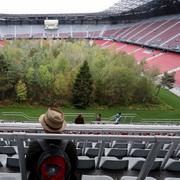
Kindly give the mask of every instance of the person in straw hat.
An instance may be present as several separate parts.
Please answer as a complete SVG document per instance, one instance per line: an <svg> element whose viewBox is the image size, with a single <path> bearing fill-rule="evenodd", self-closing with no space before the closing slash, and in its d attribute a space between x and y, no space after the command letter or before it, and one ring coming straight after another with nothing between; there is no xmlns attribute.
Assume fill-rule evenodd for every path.
<svg viewBox="0 0 180 180"><path fill-rule="evenodd" d="M64 113L54 108L48 108L47 112L39 117L39 121L41 124L46 134L47 133L62 133L66 125L66 123L64 119ZM29 180L35 180L36 170L38 160L40 156L43 151L38 141L31 141L27 152L26 161L26 169L31 172L30 173L28 179ZM68 141L66 147L65 151L69 158L71 165L71 180L76 180L77 178L75 173L78 161L77 156L76 148L74 143L72 141ZM60 145L62 142L62 140L51 140L53 139L45 140L48 143L46 144L51 144Z"/></svg>

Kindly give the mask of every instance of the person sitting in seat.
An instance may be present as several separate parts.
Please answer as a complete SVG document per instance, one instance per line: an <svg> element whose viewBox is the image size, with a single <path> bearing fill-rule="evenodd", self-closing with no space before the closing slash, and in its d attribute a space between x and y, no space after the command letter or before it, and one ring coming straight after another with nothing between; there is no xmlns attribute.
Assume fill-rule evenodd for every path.
<svg viewBox="0 0 180 180"><path fill-rule="evenodd" d="M83 118L82 114L80 114L75 118L74 123L77 124L84 124L84 116Z"/></svg>
<svg viewBox="0 0 180 180"><path fill-rule="evenodd" d="M54 108L48 108L47 112L39 117L39 121L44 129L45 133L62 133L66 125L66 123L64 119L64 113ZM33 180L37 179L37 170L39 159L41 155L44 152L40 140L38 141L31 141L27 152L26 161L26 168L30 173L28 177L28 180ZM43 141L49 146L54 145L57 147L62 147L60 146L66 143L66 145L64 151L68 157L70 164L71 167L70 180L76 180L77 178L76 173L76 169L78 162L77 154L75 145L72 141L68 141L66 142L59 139L48 139Z"/></svg>

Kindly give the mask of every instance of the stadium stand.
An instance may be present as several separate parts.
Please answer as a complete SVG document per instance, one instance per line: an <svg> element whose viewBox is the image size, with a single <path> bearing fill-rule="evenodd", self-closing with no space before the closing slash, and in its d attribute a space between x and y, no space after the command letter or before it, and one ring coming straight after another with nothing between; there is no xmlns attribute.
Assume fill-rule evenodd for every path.
<svg viewBox="0 0 180 180"><path fill-rule="evenodd" d="M60 135L52 134L44 134L39 124L33 123L0 123L0 179L15 180L27 180L24 158L30 141L34 139L55 139L59 138L75 141L78 154L78 173L83 180L103 179L104 180L129 180L133 179L146 180L176 180L180 179L180 139L179 137L180 133L178 125L157 125L158 120L154 119L155 125L136 125L132 124L126 125L91 124L83 125L68 125L64 133ZM4 46L5 40L12 39L41 39L45 38L65 39L70 38L87 39L91 39L102 48L112 49L118 52L126 53L135 57L138 64L144 59L147 63L146 68L157 66L161 74L166 71L170 72L175 71L176 86L180 87L180 55L178 54L180 51L180 0L169 1L159 0L121 0L114 5L103 12L86 14L60 14L28 15L0 14L0 47ZM50 30L44 28L44 21L47 17L51 19L58 19L60 23L58 29ZM148 123L144 118L143 123Z"/></svg>
<svg viewBox="0 0 180 180"><path fill-rule="evenodd" d="M27 142L36 138L41 139L57 139L57 138L74 140L76 142L81 142L82 146L76 145L83 151L78 156L78 174L82 179L91 178L97 178L102 179L104 177L116 180L123 179L128 179L132 176L140 179L144 179L148 177L160 180L168 177L174 178L172 177L180 178L179 169L180 162L179 161L179 126L168 126L137 125L94 125L90 124L82 125L78 125L68 124L65 134L48 134L41 133L42 129L39 123L1 123L0 132L1 130L0 136L1 140L5 146L1 146L2 149L0 157L1 164L0 173L0 178L5 177L11 179L12 175L14 175L13 179L26 179L26 171L24 167L24 160L27 149ZM86 153L88 149L94 150L95 154ZM125 130L130 135L119 135ZM11 132L14 131L12 127L16 128L16 132ZM144 127L144 131L142 134L142 126ZM10 143L12 140L17 144ZM150 132L149 136L144 134ZM133 126L134 130L129 128ZM9 148L14 149L9 151ZM109 134L110 131L113 134ZM163 135L165 132L166 136Z"/></svg>

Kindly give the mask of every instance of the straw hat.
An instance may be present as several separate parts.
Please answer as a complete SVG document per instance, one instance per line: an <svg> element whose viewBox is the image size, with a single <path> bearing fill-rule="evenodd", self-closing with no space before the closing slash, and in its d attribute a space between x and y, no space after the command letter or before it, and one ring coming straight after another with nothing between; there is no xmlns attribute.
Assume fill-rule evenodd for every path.
<svg viewBox="0 0 180 180"><path fill-rule="evenodd" d="M48 108L48 111L44 114L43 114L39 117L39 121L44 129L48 131L49 132L62 132L64 129L66 125L66 123L64 119L64 115L63 112L59 111L56 109L52 108Z"/></svg>

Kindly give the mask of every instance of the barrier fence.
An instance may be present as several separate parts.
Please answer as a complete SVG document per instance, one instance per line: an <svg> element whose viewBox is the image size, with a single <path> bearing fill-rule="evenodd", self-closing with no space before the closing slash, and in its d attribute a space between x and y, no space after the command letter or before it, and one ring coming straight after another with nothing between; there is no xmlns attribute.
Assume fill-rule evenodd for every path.
<svg viewBox="0 0 180 180"><path fill-rule="evenodd" d="M120 140L133 142L134 141L144 141L154 143L140 172L138 178L138 180L144 180L147 176L150 171L156 157L159 151L162 144L165 143L170 143L171 141L171 146L168 152L164 158L161 167L161 169L163 169L170 156L171 156L173 151L177 148L177 146L180 141L180 137L176 136L175 137L159 136L146 136L118 135L98 135L66 134L58 134L26 133L21 133L15 132L17 133L0 133L0 138L11 139L15 139L17 143L18 153L19 158L20 162L20 169L22 180L27 180L27 175L25 165L25 156L24 145L24 141L28 139L54 139L71 140L75 140L73 141L80 140L97 140L101 141L101 145L99 151L97 163L97 167L95 168L98 168L102 155L102 154L104 147L104 143L107 141L115 141Z"/></svg>

